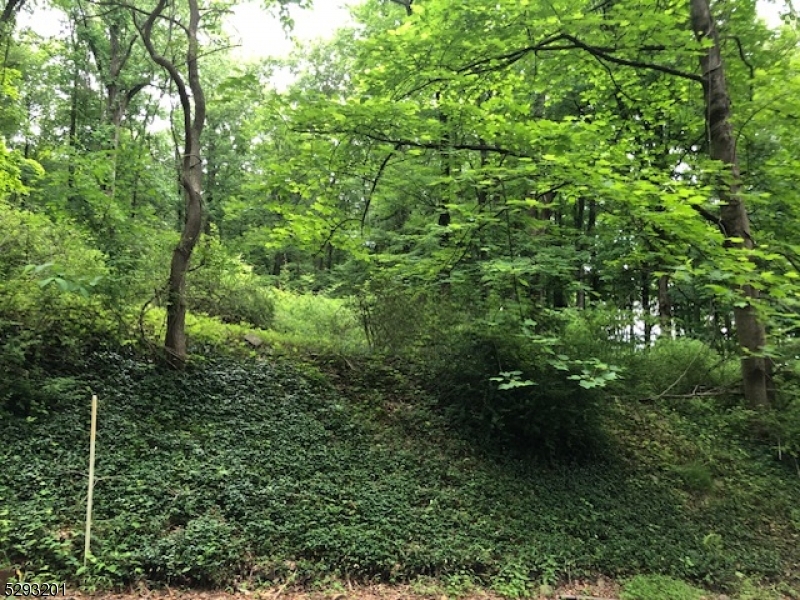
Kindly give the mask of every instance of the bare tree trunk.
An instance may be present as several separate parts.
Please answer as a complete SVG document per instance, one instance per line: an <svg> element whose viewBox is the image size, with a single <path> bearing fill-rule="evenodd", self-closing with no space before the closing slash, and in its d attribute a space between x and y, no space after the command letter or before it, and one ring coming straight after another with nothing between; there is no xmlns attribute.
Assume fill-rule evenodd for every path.
<svg viewBox="0 0 800 600"><path fill-rule="evenodd" d="M574 221L573 225L577 235L576 237L575 248L580 258L575 274L575 280L578 285L575 301L577 309L585 310L584 267L583 252L585 248L584 222L586 203L585 198L582 196L576 200L574 208Z"/></svg>
<svg viewBox="0 0 800 600"><path fill-rule="evenodd" d="M591 270L589 274L589 286L592 292L593 299L599 297L601 284L599 266L596 251L593 246L590 255L590 264ZM596 198L590 198L589 204L588 220L586 230L587 238L591 239L591 235L595 228L598 211Z"/></svg>
<svg viewBox="0 0 800 600"><path fill-rule="evenodd" d="M649 347L651 342L653 323L651 319L650 274L645 268L641 275L641 290L640 297L643 319L643 329L644 337L643 341L645 346Z"/></svg>
<svg viewBox="0 0 800 600"><path fill-rule="evenodd" d="M201 232L203 216L202 185L202 161L200 155L200 140L206 117L206 105L198 68L198 35L200 12L197 0L188 0L190 12L189 24L186 30L188 45L185 62L188 84L175 64L158 53L152 41L152 28L167 5L167 0L161 0L140 28L143 41L153 61L166 70L177 89L184 118L185 151L182 160L181 182L185 200L185 220L180 240L173 252L167 291L167 328L165 338L166 361L174 368L181 369L185 364L187 353L185 329L186 306L185 299L185 277L193 251Z"/></svg>
<svg viewBox="0 0 800 600"><path fill-rule="evenodd" d="M727 239L727 246L731 249L751 249L755 246L751 234L748 214L740 193L740 175L736 150L736 142L730 121L731 105L722 61L716 24L710 12L709 0L690 0L692 28L699 42L710 40L714 44L707 47L700 59L706 108L706 121L710 144L710 154L712 159L720 161L730 168L730 174L719 184L719 193L722 204L720 221ZM758 317L752 304L733 309L738 341L747 354L742 360L742 370L745 400L751 407L762 408L769 405L767 361L758 354L763 351L766 341L765 327ZM746 298L757 299L757 292L751 285L744 285L742 291ZM743 242L733 242L740 238Z"/></svg>
<svg viewBox="0 0 800 600"><path fill-rule="evenodd" d="M118 82L122 71L129 59L133 46L133 37L128 43L127 48L123 49L120 44L118 29L112 25L109 29L111 55L109 61L109 74L110 82L106 86L106 118L113 128L111 144L112 158L112 171L107 192L110 197L115 197L118 170L120 141L122 126L128 107L136 95L148 85L149 81L142 81L124 90Z"/></svg>
<svg viewBox="0 0 800 600"><path fill-rule="evenodd" d="M672 337L672 307L669 295L669 276L665 274L659 277L658 282L658 300L659 322L662 336Z"/></svg>

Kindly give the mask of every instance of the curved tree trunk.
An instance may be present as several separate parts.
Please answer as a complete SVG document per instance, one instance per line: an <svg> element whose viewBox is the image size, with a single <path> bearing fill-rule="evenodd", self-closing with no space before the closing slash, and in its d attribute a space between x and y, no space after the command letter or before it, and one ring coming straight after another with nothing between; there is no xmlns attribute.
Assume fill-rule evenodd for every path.
<svg viewBox="0 0 800 600"><path fill-rule="evenodd" d="M730 121L731 107L715 21L710 11L709 0L690 0L692 28L697 39L701 42L709 40L713 43L700 58L706 111L706 123L710 144L710 157L720 161L729 167L731 174L719 183L719 195L722 202L720 223L728 240L726 245L732 249L751 249L755 246L751 234L748 214L740 192L740 175L736 149L736 142ZM759 355L767 344L764 324L760 321L752 304L748 303L744 306L735 308L734 315L738 341L747 354L742 360L745 401L753 408L763 408L769 405L769 377L767 360ZM750 284L741 289L747 299L757 299L757 291Z"/></svg>
<svg viewBox="0 0 800 600"><path fill-rule="evenodd" d="M200 12L197 0L188 0L190 12L189 25L186 29L188 45L185 63L186 81L175 63L158 53L153 44L152 35L153 26L167 5L167 0L159 0L158 4L139 29L146 47L153 61L166 70L177 89L184 118L185 151L182 160L181 182L185 200L185 220L180 240L173 251L167 293L167 328L165 338L165 353L168 364L177 369L183 368L187 358L187 350L185 330L186 305L185 300L185 278L193 251L201 232L203 216L202 183L202 160L200 154L200 140L206 117L206 105L198 68L198 35Z"/></svg>

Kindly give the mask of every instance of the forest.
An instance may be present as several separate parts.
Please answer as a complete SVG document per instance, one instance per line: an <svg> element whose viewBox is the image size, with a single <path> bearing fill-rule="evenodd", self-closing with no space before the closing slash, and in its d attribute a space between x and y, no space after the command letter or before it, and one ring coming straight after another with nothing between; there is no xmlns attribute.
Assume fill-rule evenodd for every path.
<svg viewBox="0 0 800 600"><path fill-rule="evenodd" d="M352 19L329 37L298 44L288 57L243 60L227 24L237 0L1 0L0 39L0 583L6 595L42 595L32 589L102 595L127 589L131 597L215 590L232 598L618 598L622 600L800 599L800 15L793 4L750 0L364 0L349 7ZM288 35L312 8L306 0L260 0ZM62 33L50 38L31 26L44 11L62 16ZM96 433L90 417L92 396L98 399Z"/></svg>

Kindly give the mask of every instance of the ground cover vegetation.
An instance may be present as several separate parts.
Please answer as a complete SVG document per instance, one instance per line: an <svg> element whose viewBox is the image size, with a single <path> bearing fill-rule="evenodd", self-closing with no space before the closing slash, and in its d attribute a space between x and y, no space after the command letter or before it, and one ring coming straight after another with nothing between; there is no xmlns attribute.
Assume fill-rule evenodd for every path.
<svg viewBox="0 0 800 600"><path fill-rule="evenodd" d="M599 573L620 577L655 571L710 586L737 589L737 573L796 586L798 551L795 501L800 482L764 449L747 443L746 424L710 405L658 407L618 402L607 408L601 425L610 436L598 457L578 463L544 460L525 452L510 453L493 443L478 444L405 369L369 357L349 366L337 356L299 365L295 361L207 357L180 373L166 371L146 359L105 352L52 377L44 392L50 400L24 419L13 419L16 434L3 445L3 465L16 476L4 480L3 547L7 557L32 577L73 578L78 574L96 586L123 585L137 580L198 585L250 585L317 581L331 576L404 582L421 574L485 585L513 597L537 590L540 585ZM87 432L83 397L89 388L102 397L92 562L84 572L81 562Z"/></svg>
<svg viewBox="0 0 800 600"><path fill-rule="evenodd" d="M800 280L797 19L792 5L784 7L782 25L767 27L752 1L528 2L367 1L353 8L353 25L283 61L234 61L222 23L228 3L52 0L65 17L65 35L49 40L14 24L24 2L9 0L0 17L0 416L4 427L0 484L0 571L13 566L15 578L62 578L95 588L141 581L209 586L306 583L331 577L426 582L450 594L479 584L514 598L572 578L603 574L621 578L624 598L694 598L702 586L747 597L799 594L800 480ZM86 492L87 400L93 392L102 398L93 555L83 567L81 524ZM280 1L270 6L287 27L303 13ZM283 92L269 82L279 67L297 76Z"/></svg>

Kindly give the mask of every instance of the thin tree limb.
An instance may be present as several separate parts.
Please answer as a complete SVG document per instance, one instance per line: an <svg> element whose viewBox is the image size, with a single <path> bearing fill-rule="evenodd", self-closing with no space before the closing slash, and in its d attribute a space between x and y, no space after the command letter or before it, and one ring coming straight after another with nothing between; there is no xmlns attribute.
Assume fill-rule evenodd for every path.
<svg viewBox="0 0 800 600"><path fill-rule="evenodd" d="M366 219L373 195L378 185L383 173L388 165L389 162L398 150L402 148L402 144L397 143L392 151L388 153L382 162L375 177L372 181L371 187L366 199L360 222L361 233L363 234Z"/></svg>
<svg viewBox="0 0 800 600"><path fill-rule="evenodd" d="M623 58L612 54L618 50L616 48L594 46L584 42L575 36L565 33L560 33L548 37L538 43L499 56L484 58L459 68L456 72L479 74L487 71L510 66L531 53L543 51L557 51L581 49L598 58L617 64L634 68L653 70L701 83L704 81L703 77L694 73L682 71L666 65ZM663 51L667 47L657 45L638 48L642 51ZM494 65L490 68L482 68L483 65ZM570 44L557 44L566 41Z"/></svg>

